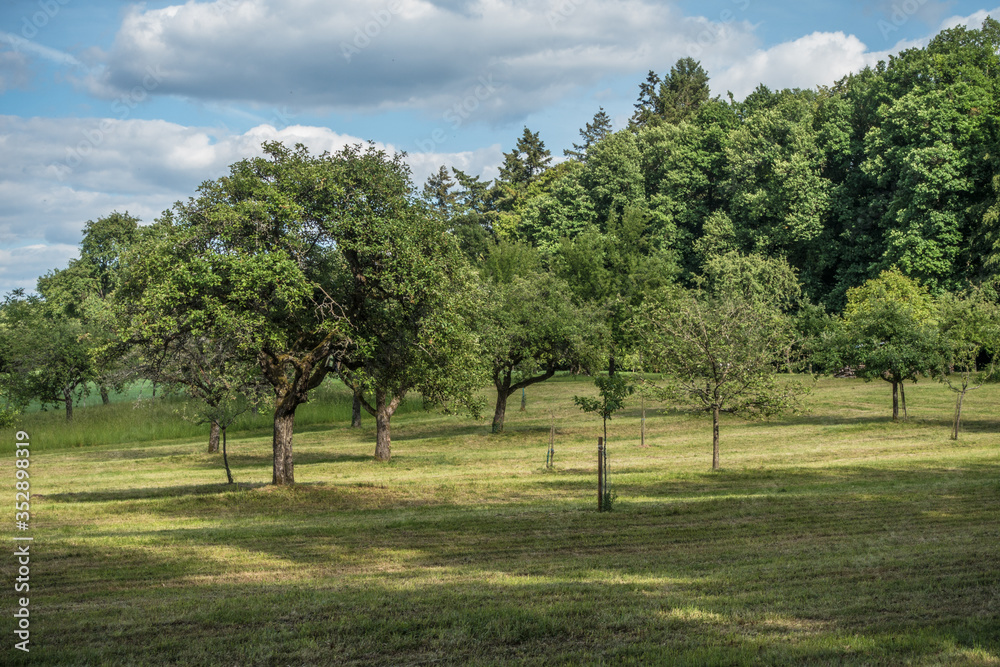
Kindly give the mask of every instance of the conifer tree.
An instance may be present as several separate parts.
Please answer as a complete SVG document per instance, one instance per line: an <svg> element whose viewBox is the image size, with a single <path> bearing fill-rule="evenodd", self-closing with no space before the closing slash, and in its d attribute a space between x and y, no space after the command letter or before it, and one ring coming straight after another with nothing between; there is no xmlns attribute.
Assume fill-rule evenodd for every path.
<svg viewBox="0 0 1000 667"><path fill-rule="evenodd" d="M580 134L583 139L583 144L574 143L572 150L564 150L564 155L581 161L585 161L588 149L593 145L597 143L612 132L612 126L611 119L604 110L602 105L594 116L592 122L587 123L585 127L580 130Z"/></svg>
<svg viewBox="0 0 1000 667"><path fill-rule="evenodd" d="M518 140L514 149L508 153L504 153L504 162L500 169L500 180L515 187L526 186L539 177L548 167L551 160L551 153L540 138L539 133L531 131L525 126L522 136Z"/></svg>

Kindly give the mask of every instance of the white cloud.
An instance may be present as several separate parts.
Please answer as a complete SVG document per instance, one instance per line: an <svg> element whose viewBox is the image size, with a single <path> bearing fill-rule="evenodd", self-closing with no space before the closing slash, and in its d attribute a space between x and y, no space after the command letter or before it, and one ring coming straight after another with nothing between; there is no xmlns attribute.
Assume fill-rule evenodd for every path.
<svg viewBox="0 0 1000 667"><path fill-rule="evenodd" d="M819 85L829 85L851 72L858 71L866 65L875 63L865 44L856 37L839 32L830 33L815 32L796 40L779 44L766 50L758 50L721 72L712 82L713 90L718 93L732 92L737 99L742 99L761 83L772 89L795 88L811 89Z"/></svg>
<svg viewBox="0 0 1000 667"><path fill-rule="evenodd" d="M73 55L47 47L9 32L0 31L0 42L8 43L14 51L33 55L44 60L60 65L79 67L83 64Z"/></svg>
<svg viewBox="0 0 1000 667"><path fill-rule="evenodd" d="M151 68L163 75L155 94L326 110L419 109L435 117L469 94L481 77L494 77L498 90L476 117L484 121L508 120L535 111L581 87L590 86L611 75L668 69L680 56L706 54L707 61L722 60L755 44L751 26L736 15L715 21L685 18L674 5L646 0L549 0L533 3L516 0L479 0L447 3L418 0L370 0L348 3L330 3L314 0L219 0L148 10L139 6L125 17L111 49L103 58L106 68L88 80L91 90L111 98L133 88Z"/></svg>
<svg viewBox="0 0 1000 667"><path fill-rule="evenodd" d="M974 29L980 28L984 20L988 17L992 17L995 19L1000 19L1000 6L991 10L980 10L968 16L952 16L942 20L938 30L942 30L956 27L960 25Z"/></svg>
<svg viewBox="0 0 1000 667"><path fill-rule="evenodd" d="M314 153L334 152L349 144L363 143L361 139L322 127L295 125L279 129L265 123L240 134L153 120L78 119L28 119L0 115L0 146L6 158L0 162L0 201L6 202L0 214L0 294L16 287L34 288L35 279L49 269L65 266L80 240L84 223L115 211L127 211L149 223L176 201L195 195L198 184L225 174L230 165L248 156L261 155L261 144L272 139L291 145L302 142ZM480 150L452 153L433 150L408 155L415 186L419 189L428 176L443 163L474 173L494 174L501 159L501 147L494 145ZM375 144L389 152L397 150L391 145Z"/></svg>
<svg viewBox="0 0 1000 667"><path fill-rule="evenodd" d="M712 80L713 93L724 94L729 89L737 99L742 99L762 82L772 89L793 88L814 88L819 85L830 85L844 76L875 64L907 49L925 47L934 36L899 41L890 48L882 51L871 51L858 37L840 32L815 32L795 40L779 44L764 50L758 49L724 68ZM977 30L987 16L1000 17L1000 7L992 10L982 10L967 16L954 16L943 19L934 34L960 25ZM914 3L919 9L908 14L899 9L896 22L900 25L915 17L925 20L930 16L939 16L942 10L940 3Z"/></svg>
<svg viewBox="0 0 1000 667"><path fill-rule="evenodd" d="M65 267L70 260L78 256L78 250L75 245L59 244L52 245L36 244L9 250L0 249L0 297L18 287L30 293L35 290L37 278L55 268Z"/></svg>

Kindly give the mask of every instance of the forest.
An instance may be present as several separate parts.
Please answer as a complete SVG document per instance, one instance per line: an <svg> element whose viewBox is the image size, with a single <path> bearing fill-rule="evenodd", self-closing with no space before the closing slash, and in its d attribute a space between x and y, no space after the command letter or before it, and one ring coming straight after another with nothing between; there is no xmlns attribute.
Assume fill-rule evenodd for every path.
<svg viewBox="0 0 1000 667"><path fill-rule="evenodd" d="M444 411L492 412L492 432L503 431L508 399L563 370L623 380L599 383L605 406L580 405L605 416L614 396L636 391L714 416L713 467L719 467L719 414L761 417L795 409L807 385L779 378L782 372L844 374L886 382L886 413L894 420L906 418L905 384L933 376L956 391L955 439L965 393L991 378L998 337L997 276L1000 271L1000 23L988 18L979 29L953 28L882 63L815 90L770 90L762 85L742 101L710 96L709 74L690 57L640 83L633 117L619 130L601 108L560 161L527 126L491 181L444 165L420 187L414 184L403 154L389 154L369 143L317 155L300 145L264 144L264 156L244 159L149 224L120 211L86 223L79 259L38 279L37 295L12 291L0 306L0 389L4 422L14 425L28 405L60 406L68 421L84 393L118 391L141 380L194 398L212 448L235 418L248 411L273 411L273 485L294 484L293 436L296 410L327 377L338 377L353 393L355 422L363 410L376 419L375 459L391 459L391 418L410 392ZM496 390L488 406L479 392L484 386Z"/></svg>

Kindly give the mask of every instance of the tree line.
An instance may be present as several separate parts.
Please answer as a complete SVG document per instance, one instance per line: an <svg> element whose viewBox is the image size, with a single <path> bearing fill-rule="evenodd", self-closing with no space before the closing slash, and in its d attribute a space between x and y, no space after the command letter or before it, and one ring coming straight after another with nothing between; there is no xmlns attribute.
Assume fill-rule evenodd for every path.
<svg viewBox="0 0 1000 667"><path fill-rule="evenodd" d="M94 385L103 397L140 377L181 389L200 401L212 444L240 412L265 406L274 411L273 484L294 483L292 441L295 411L328 376L339 376L376 421L376 459L391 457L391 417L410 391L447 410L483 411L477 390L491 382L496 392L491 430L502 432L508 397L559 371L664 373L660 382L636 375L644 390L714 415L713 466L719 467L719 416L726 411L761 417L794 407L804 386L776 377L779 370L842 372L892 384L893 420L906 415L905 384L930 374L946 380L957 391L955 438L966 393L990 376L997 338L995 278L1000 263L997 74L1000 24L988 18L978 30L950 28L929 43L815 91L757 89L742 102L709 97L708 74L691 58L679 60L666 75L648 73L628 126L615 131L602 108L557 165L539 135L526 128L492 182L443 165L417 192L403 156L360 145L314 156L302 145L264 144L264 156L243 160L147 225L118 211L86 225L79 259L38 279L38 296L13 291L0 307L0 384L6 420L32 400L63 405L70 420L74 402Z"/></svg>

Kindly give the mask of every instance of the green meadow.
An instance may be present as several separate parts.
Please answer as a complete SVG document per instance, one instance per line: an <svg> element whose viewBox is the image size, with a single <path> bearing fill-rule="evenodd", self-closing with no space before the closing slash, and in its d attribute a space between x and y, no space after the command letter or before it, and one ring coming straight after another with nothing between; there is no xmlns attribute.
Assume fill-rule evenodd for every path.
<svg viewBox="0 0 1000 667"><path fill-rule="evenodd" d="M220 454L207 454L207 428L185 422L179 399L123 400L78 409L70 427L59 411L28 414L21 426L31 437L31 653L14 650L12 611L19 595L6 586L3 664L60 665L574 665L578 664L705 665L1000 665L1000 385L968 394L962 438L949 440L954 394L930 380L907 386L909 421L891 423L889 384L822 378L804 400L805 412L761 423L723 419L720 472L711 472L711 419L648 405L646 447L639 447L639 398L609 423L612 512L597 513L596 444L601 422L573 406L573 394L595 394L590 379L563 376L529 389L526 412L512 396L504 434L489 435L489 421L422 410L417 397L392 419L392 462L374 461L374 420L365 414L362 429L350 428L350 396L337 384L326 385L296 417L294 487L272 488L268 416L249 416L231 429L227 447L237 486L227 485ZM14 437L4 434L2 474L10 508L4 536L13 537ZM555 467L545 469L550 426L555 423ZM15 579L15 558L0 558L7 583Z"/></svg>

